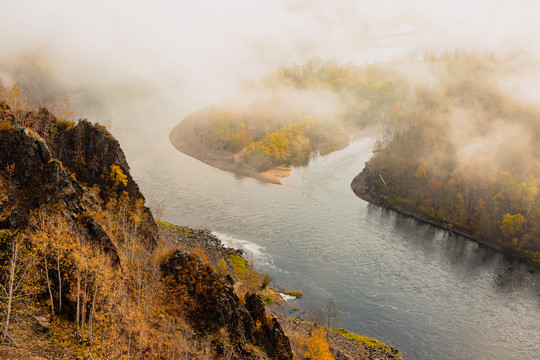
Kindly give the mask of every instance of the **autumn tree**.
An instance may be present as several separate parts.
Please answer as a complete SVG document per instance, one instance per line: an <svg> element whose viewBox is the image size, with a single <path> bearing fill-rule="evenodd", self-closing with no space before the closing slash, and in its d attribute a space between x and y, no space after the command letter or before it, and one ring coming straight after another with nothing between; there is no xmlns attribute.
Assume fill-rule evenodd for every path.
<svg viewBox="0 0 540 360"><path fill-rule="evenodd" d="M2 295L2 307L4 311L4 323L1 343L6 343L7 340L12 341L8 331L14 308L20 303L27 313L32 313L33 309L32 303L38 286L36 282L37 278L35 270L35 257L27 237L21 232L17 230L1 230L0 234L1 248L5 250L0 254L2 274L2 283L0 287Z"/></svg>
<svg viewBox="0 0 540 360"><path fill-rule="evenodd" d="M77 236L73 229L73 225L70 225L60 213L61 209L57 207L49 207L43 206L34 212L30 222L32 229L28 234L32 242L38 251L37 253L45 278L49 294L51 305L51 311L53 315L55 311L53 293L54 287L57 299L57 312L61 313L64 294L63 291L64 280L69 270L69 266L72 262L71 256L75 248ZM55 276L54 283L51 274L54 270Z"/></svg>
<svg viewBox="0 0 540 360"><path fill-rule="evenodd" d="M473 54L448 55L428 56L425 61L431 72L438 84L436 88L418 87L408 94L409 100L395 105L386 120L381 150L377 145L364 173L364 182L371 197L388 206L405 206L451 226L456 225L480 239L507 248L512 248L518 256L533 263L540 264L536 259L540 257L540 221L538 185L540 181L540 153L533 147L520 146L512 131L507 134L497 130L495 135L485 133L485 128L498 129L499 124L518 129L520 133L528 133L534 143L540 142L540 134L537 130L540 123L540 107L514 101L488 79L503 69L504 60L498 59L498 66L483 64L481 56ZM479 146L497 141L497 146ZM469 144L477 144L473 149Z"/></svg>
<svg viewBox="0 0 540 360"><path fill-rule="evenodd" d="M508 237L512 237L521 233L523 227L527 222L525 218L520 214L509 215L508 213L504 215L500 228L504 236Z"/></svg>
<svg viewBox="0 0 540 360"><path fill-rule="evenodd" d="M128 181L126 176L119 165L111 165L110 170L109 176L110 178L113 182L116 187L120 186L121 183L124 186L126 186Z"/></svg>
<svg viewBox="0 0 540 360"><path fill-rule="evenodd" d="M336 358L330 353L329 345L327 341L324 336L324 332L322 327L315 327L311 334L311 337L307 340L304 343L307 349L304 355L306 359L321 360L331 360Z"/></svg>

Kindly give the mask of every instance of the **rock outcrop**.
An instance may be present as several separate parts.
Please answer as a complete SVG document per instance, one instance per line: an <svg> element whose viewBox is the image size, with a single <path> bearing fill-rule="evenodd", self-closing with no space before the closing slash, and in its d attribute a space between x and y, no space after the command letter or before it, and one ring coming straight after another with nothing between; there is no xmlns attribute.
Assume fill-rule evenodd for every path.
<svg viewBox="0 0 540 360"><path fill-rule="evenodd" d="M80 120L77 124L64 121L60 122L44 107L36 111L30 111L21 116L26 128L15 125L10 125L11 130L4 129L0 135L0 166L3 171L8 166L14 166L14 179L26 193L32 193L30 201L17 219L12 217L11 220L24 221L29 211L49 202L55 197L61 196L58 200L76 215L85 211L81 207L83 189L95 186L99 187L101 200L105 205L110 198L126 192L131 200L145 200L137 184L131 176L129 166L118 141L102 125L92 124L86 120ZM142 216L144 225L139 227L142 236L150 247L155 246L157 239L157 227L149 209L144 207ZM9 124L15 124L16 118L9 106L3 102L0 105L0 121ZM118 167L126 177L127 182L125 186L114 186L114 182L109 175L113 165ZM90 221L91 232L103 240L103 231L97 222Z"/></svg>
<svg viewBox="0 0 540 360"><path fill-rule="evenodd" d="M97 185L100 190L100 201L103 205L112 197L126 191L132 200L145 200L136 183L131 177L125 156L118 142L104 127L82 120L76 125L68 123L62 126L52 114L45 108L25 113L22 117L25 123L32 128L15 125L16 119L9 106L2 102L0 106L0 119L5 125L0 133L0 169L5 170L14 186L10 195L12 209L0 224L0 228L21 228L27 225L31 212L47 204L58 204L63 210L64 216L71 222L76 222L84 231L89 239L97 244L117 263L119 259L115 246L100 224L90 213L89 207L99 207L98 203L88 204L83 201L83 196L87 188ZM150 247L156 246L157 228L149 208L144 207L143 215L144 226L139 226L142 236ZM127 179L127 185L114 187L109 175L113 165L118 166Z"/></svg>
<svg viewBox="0 0 540 360"><path fill-rule="evenodd" d="M53 155L75 174L77 180L90 187L96 185L101 189L100 196L105 203L113 196L125 191L132 200L145 199L138 186L131 176L129 166L117 140L102 125L94 125L86 120L81 120L77 125L70 129L59 129L51 139L51 147ZM150 210L145 206L143 215L146 226L140 228L144 231L141 235L153 246L156 244L157 234L157 228ZM113 165L118 166L128 179L125 186L115 188L111 179L107 176L110 172Z"/></svg>
<svg viewBox="0 0 540 360"><path fill-rule="evenodd" d="M10 181L14 183L13 190L9 197L13 200L13 209L0 225L0 229L20 229L26 226L33 211L46 204L57 204L60 208L63 215L69 223L76 223L79 229L85 232L89 241L95 242L104 251L109 255L113 262L118 263L119 259L116 247L99 223L90 213L83 204L83 196L84 188L70 174L60 161L52 157L49 148L45 142L38 134L27 128L16 126L11 130L0 133L0 169L8 169ZM86 221L77 221L84 217Z"/></svg>
<svg viewBox="0 0 540 360"><path fill-rule="evenodd" d="M175 300L182 299L183 307L188 310L188 318L192 321L192 325L202 336L217 332L221 329L227 329L229 336L227 341L216 345L215 348L223 353L217 355L233 359L258 358L253 346L264 353L268 358L277 359L292 359L293 356L289 340L275 317L267 313L263 302L259 296L248 292L242 300L237 296L232 285L220 277L197 257L178 250L169 259L167 263L163 265L162 271L170 293L176 295ZM232 349L227 349L226 344L232 344ZM172 310L176 307L172 304Z"/></svg>

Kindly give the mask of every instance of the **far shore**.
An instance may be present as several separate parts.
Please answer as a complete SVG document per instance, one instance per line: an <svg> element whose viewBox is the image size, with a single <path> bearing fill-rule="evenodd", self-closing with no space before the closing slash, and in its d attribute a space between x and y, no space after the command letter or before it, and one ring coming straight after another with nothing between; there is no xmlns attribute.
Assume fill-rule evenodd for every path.
<svg viewBox="0 0 540 360"><path fill-rule="evenodd" d="M169 137L170 141L176 149L185 154L195 158L207 164L220 169L274 184L281 184L281 178L290 176L293 168L281 166L262 172L252 166L242 161L232 152L222 149L210 148L200 139L196 131L197 121L210 109L206 108L187 117L172 130Z"/></svg>
<svg viewBox="0 0 540 360"><path fill-rule="evenodd" d="M215 148L210 147L200 139L196 130L198 121L206 117L206 113L210 111L209 107L192 114L187 117L181 122L170 132L169 139L175 148L181 152L211 166L218 168L222 170L253 178L273 184L281 184L281 179L290 176L293 168L285 166L279 166L262 172L241 160L237 154L223 149ZM378 134L381 130L381 124L373 124L355 133L355 138L368 137Z"/></svg>
<svg viewBox="0 0 540 360"><path fill-rule="evenodd" d="M415 219L421 222L426 223L447 231L451 234L456 234L498 251L512 258L521 260L512 250L493 243L481 238L475 237L473 233L469 230L432 217L422 213L416 209L400 205L396 205L388 204L382 194L373 196L368 191L368 187L365 181L366 174L362 171L354 178L351 184L351 187L354 193L360 198L373 205L386 209L392 210L398 213Z"/></svg>

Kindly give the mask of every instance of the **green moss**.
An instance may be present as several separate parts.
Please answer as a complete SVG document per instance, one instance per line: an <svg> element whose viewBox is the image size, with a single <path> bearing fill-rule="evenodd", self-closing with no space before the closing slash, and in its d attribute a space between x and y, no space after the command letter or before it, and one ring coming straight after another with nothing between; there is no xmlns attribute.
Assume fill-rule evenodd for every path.
<svg viewBox="0 0 540 360"><path fill-rule="evenodd" d="M348 338L356 341L362 344L364 344L370 347L382 350L394 355L394 359L398 360L403 358L399 352L395 353L393 349L389 346L375 339L360 335L352 333L347 330L342 328L336 329L330 329L330 331L335 333L340 334Z"/></svg>
<svg viewBox="0 0 540 360"><path fill-rule="evenodd" d="M94 123L93 126L94 128L106 137L111 140L115 140L114 136L110 133L107 127L98 123Z"/></svg>
<svg viewBox="0 0 540 360"><path fill-rule="evenodd" d="M316 325L312 322L305 321L298 317L293 317L291 318L299 322L313 326L314 326Z"/></svg>
<svg viewBox="0 0 540 360"><path fill-rule="evenodd" d="M93 123L94 128L95 128L101 132L104 133L109 134L109 132L106 126L102 125L98 122L97 121L94 125Z"/></svg>
<svg viewBox="0 0 540 360"><path fill-rule="evenodd" d="M247 261L242 257L237 255L229 255L229 259L230 263L234 270L235 274L239 276L247 272L248 270L249 265Z"/></svg>
<svg viewBox="0 0 540 360"><path fill-rule="evenodd" d="M181 234L183 234L189 237L193 237L194 235L193 231L192 230L188 228L175 225L162 221L156 221L156 225L172 230Z"/></svg>
<svg viewBox="0 0 540 360"><path fill-rule="evenodd" d="M268 305L271 305L272 304L274 300L274 296L271 294L267 295L262 296L263 301Z"/></svg>
<svg viewBox="0 0 540 360"><path fill-rule="evenodd" d="M302 291L296 290L288 290L283 292L285 293L283 294L296 297L302 297L303 293Z"/></svg>

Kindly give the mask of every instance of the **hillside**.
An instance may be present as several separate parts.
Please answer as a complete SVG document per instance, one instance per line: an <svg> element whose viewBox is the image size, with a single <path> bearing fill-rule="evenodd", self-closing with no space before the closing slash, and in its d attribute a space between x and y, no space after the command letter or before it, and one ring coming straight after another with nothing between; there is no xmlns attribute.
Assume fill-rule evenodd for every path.
<svg viewBox="0 0 540 360"><path fill-rule="evenodd" d="M343 148L349 143L351 137L370 124L378 123L390 112L393 105L401 101L408 85L404 79L385 65L373 65L361 67L313 58L305 64L281 69L258 81L245 82L225 96L222 101L188 116L171 131L170 141L180 151L218 168L270 182L280 183L279 178L290 175L291 167L306 166L314 154L324 155Z"/></svg>
<svg viewBox="0 0 540 360"><path fill-rule="evenodd" d="M525 68L532 72L538 65L520 54L501 56L460 53L425 56L424 66L433 80L431 86L418 86L406 104L396 108L386 125L382 141L376 141L373 156L351 184L356 194L374 204L392 209L476 240L527 261L533 271L540 263L540 200L538 192L540 177L540 108L536 105L521 101L515 94L507 92L509 78L518 78Z"/></svg>
<svg viewBox="0 0 540 360"><path fill-rule="evenodd" d="M83 120L76 122L60 117L70 111L54 114L45 108L30 105L16 86L11 89L0 88L0 305L0 359L119 359L284 359L303 358L309 354L335 354L340 359L399 359L398 352L366 338L350 339L340 335L344 348L334 345L329 347L323 337L310 336L313 326L300 338L289 325L287 332L263 300L283 304L280 295L268 287L269 277L257 274L237 250L225 248L209 231L190 229L155 221L130 173L128 164L117 140L102 126ZM299 322L285 317L284 322Z"/></svg>

